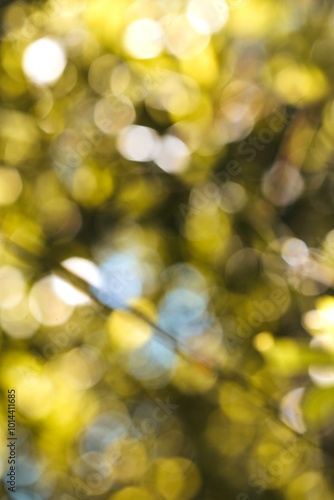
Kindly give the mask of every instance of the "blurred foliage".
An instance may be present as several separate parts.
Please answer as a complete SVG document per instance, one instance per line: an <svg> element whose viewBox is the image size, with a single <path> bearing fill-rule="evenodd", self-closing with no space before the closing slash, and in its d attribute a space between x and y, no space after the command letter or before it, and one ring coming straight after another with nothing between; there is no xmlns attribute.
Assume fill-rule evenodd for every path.
<svg viewBox="0 0 334 500"><path fill-rule="evenodd" d="M1 345L0 381L3 400L0 408L2 499L33 500L109 499L114 500L281 500L334 500L333 468L334 452L334 169L334 98L334 13L329 0L50 0L46 2L1 2L0 139L0 319ZM17 493L7 492L7 389L17 389Z"/></svg>

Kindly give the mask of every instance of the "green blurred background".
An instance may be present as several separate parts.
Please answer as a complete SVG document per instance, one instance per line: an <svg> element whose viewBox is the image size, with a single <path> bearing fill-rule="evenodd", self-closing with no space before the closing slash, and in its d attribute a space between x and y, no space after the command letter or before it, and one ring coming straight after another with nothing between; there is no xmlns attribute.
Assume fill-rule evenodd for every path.
<svg viewBox="0 0 334 500"><path fill-rule="evenodd" d="M314 0L51 0L47 2L5 2L1 3L0 138L0 323L1 449L2 499L29 500L109 499L114 500L334 500L334 217L334 99L334 14L331 1ZM7 490L7 389L16 389L17 474L15 494Z"/></svg>

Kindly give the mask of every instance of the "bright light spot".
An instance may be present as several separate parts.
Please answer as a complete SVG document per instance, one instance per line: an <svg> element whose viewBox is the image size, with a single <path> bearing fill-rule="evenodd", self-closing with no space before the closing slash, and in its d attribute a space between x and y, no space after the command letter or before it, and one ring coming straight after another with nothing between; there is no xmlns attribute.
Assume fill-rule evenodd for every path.
<svg viewBox="0 0 334 500"><path fill-rule="evenodd" d="M200 33L190 24L186 15L180 15L176 17L170 16L166 16L165 21L166 45L170 52L181 59L190 59L203 52L210 42L210 35L207 33Z"/></svg>
<svg viewBox="0 0 334 500"><path fill-rule="evenodd" d="M165 135L161 140L161 144L157 154L156 153L155 160L156 164L164 171L170 173L180 173L184 171L187 167L189 162L189 151L185 143L176 137L169 135Z"/></svg>
<svg viewBox="0 0 334 500"><path fill-rule="evenodd" d="M153 58L159 55L163 48L163 33L160 24L153 20L147 18L135 21L128 26L125 32L124 43L125 47L131 56L140 59L148 59Z"/></svg>
<svg viewBox="0 0 334 500"><path fill-rule="evenodd" d="M322 322L320 311L316 310L312 310L307 312L303 315L302 322L306 329L311 331L312 332L319 330L320 330L324 327L323 320Z"/></svg>
<svg viewBox="0 0 334 500"><path fill-rule="evenodd" d="M316 386L325 388L334 386L334 368L330 366L325 366L312 365L308 370L310 378ZM334 353L334 339L333 335L329 334L323 334L311 340L310 344L311 348L318 349L322 350L327 352Z"/></svg>
<svg viewBox="0 0 334 500"><path fill-rule="evenodd" d="M46 37L38 40L29 45L26 49L23 56L23 69L27 77L35 83L41 85L54 83L62 74L66 65L66 57L64 51L58 42Z"/></svg>
<svg viewBox="0 0 334 500"><path fill-rule="evenodd" d="M124 157L130 160L142 162L149 161L153 159L159 147L159 138L156 132L152 128L136 125L128 126L120 132L117 142L117 148Z"/></svg>
<svg viewBox="0 0 334 500"><path fill-rule="evenodd" d="M84 280L93 286L97 287L101 286L102 280L100 272L97 266L87 259L76 257L67 259L61 263L64 267ZM53 283L56 294L66 303L72 305L80 305L88 303L90 299L85 293L80 292L66 281L58 277L54 277Z"/></svg>
<svg viewBox="0 0 334 500"><path fill-rule="evenodd" d="M16 169L6 168L1 168L0 173L0 206L10 205L16 201L20 194L22 190L22 183L20 175Z"/></svg>
<svg viewBox="0 0 334 500"><path fill-rule="evenodd" d="M286 240L282 247L281 254L283 259L291 266L299 266L304 264L307 262L309 255L309 251L307 246L302 240L294 238L289 238L291 239Z"/></svg>
<svg viewBox="0 0 334 500"><path fill-rule="evenodd" d="M94 290L94 292L99 300L108 305L114 308L124 308L132 300L140 296L142 292L143 284L143 274L140 263L134 255L126 253L116 253L101 264L100 269L102 277L102 284L99 288Z"/></svg>
<svg viewBox="0 0 334 500"><path fill-rule="evenodd" d="M268 332L261 332L253 339L253 344L254 346L259 352L263 352L268 350L272 347L274 346L274 340L272 334Z"/></svg>
<svg viewBox="0 0 334 500"><path fill-rule="evenodd" d="M333 387L334 385L334 369L330 367L315 366L311 366L308 371L311 379L316 386L325 388L328 387Z"/></svg>
<svg viewBox="0 0 334 500"><path fill-rule="evenodd" d="M11 266L4 266L0 268L0 281L1 285L0 290L0 306L3 308L11 308L15 306L23 299L25 290L25 282L22 273L17 269Z"/></svg>
<svg viewBox="0 0 334 500"><path fill-rule="evenodd" d="M35 283L31 290L29 298L29 308L34 317L41 323L48 326L54 326L62 324L70 317L73 311L73 307L61 300L55 291L55 283L54 285L55 278L51 276L48 276Z"/></svg>
<svg viewBox="0 0 334 500"><path fill-rule="evenodd" d="M329 296L324 296L316 300L316 305L317 309L306 312L303 316L303 325L309 330L312 335L316 335L322 332L327 332L334 333L334 298Z"/></svg>
<svg viewBox="0 0 334 500"><path fill-rule="evenodd" d="M301 402L304 394L305 388L301 387L291 391L282 398L280 405L280 416L283 421L290 427L299 433L304 433L306 430L306 426L303 418L301 406Z"/></svg>
<svg viewBox="0 0 334 500"><path fill-rule="evenodd" d="M188 3L187 16L190 23L198 33L211 34L220 30L225 24L229 16L229 10L225 0L190 0Z"/></svg>
<svg viewBox="0 0 334 500"><path fill-rule="evenodd" d="M316 306L319 311L320 316L322 321L323 321L324 327L330 327L330 328L334 327L334 298L330 296L324 296L320 298L316 301Z"/></svg>

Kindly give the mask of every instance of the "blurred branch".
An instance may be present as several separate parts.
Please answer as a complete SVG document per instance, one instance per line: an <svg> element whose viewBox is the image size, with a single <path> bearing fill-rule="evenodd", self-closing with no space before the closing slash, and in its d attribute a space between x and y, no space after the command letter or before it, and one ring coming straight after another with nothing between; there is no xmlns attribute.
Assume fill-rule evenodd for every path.
<svg viewBox="0 0 334 500"><path fill-rule="evenodd" d="M192 351L189 346L179 341L172 335L153 322L147 315L130 305L127 309L130 313L144 321L152 327L154 331L160 334L160 340L165 340L175 353L189 363L195 363L201 368L215 376L220 381L233 381L238 383L245 388L255 393L263 399L266 412L282 426L309 444L318 447L318 445L305 436L294 429L284 422L280 417L280 411L279 407L270 394L265 391L253 380L251 376L243 372L221 367L216 360L203 357ZM50 270L88 296L99 306L101 312L108 315L115 310L111 306L104 304L98 299L94 293L94 289L90 284L67 269L61 264L55 264ZM37 256L2 235L1 239L4 245L16 255L32 265L36 265L39 261Z"/></svg>
<svg viewBox="0 0 334 500"><path fill-rule="evenodd" d="M39 266L46 272L53 272L66 281L85 294L94 302L99 306L100 310L103 314L108 315L115 310L113 307L102 302L96 295L97 288L91 285L85 280L75 274L60 263L53 264L49 262L41 262L40 258L16 243L13 242L2 234L1 238L4 245L14 254L30 265L35 266ZM215 369L214 364L211 360L205 358L193 352L190 353L190 347L186 344L181 342L171 334L155 323L144 313L135 307L130 305L126 309L126 310L152 327L159 336L160 340L164 340L170 346L182 357L186 360L190 359L197 362L201 367L211 371Z"/></svg>

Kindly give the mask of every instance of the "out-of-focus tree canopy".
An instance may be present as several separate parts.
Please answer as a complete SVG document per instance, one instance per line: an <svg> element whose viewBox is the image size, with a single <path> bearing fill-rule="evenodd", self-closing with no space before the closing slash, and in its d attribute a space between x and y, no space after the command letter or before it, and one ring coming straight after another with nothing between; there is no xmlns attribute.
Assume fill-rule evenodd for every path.
<svg viewBox="0 0 334 500"><path fill-rule="evenodd" d="M3 397L0 412L2 499L29 500L255 500L334 500L334 217L334 99L334 12L330 0L52 0L45 2L1 2L0 137L0 384ZM16 389L17 461L16 493L7 490L7 390Z"/></svg>

